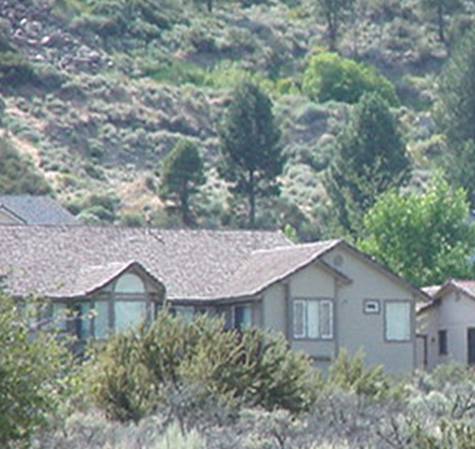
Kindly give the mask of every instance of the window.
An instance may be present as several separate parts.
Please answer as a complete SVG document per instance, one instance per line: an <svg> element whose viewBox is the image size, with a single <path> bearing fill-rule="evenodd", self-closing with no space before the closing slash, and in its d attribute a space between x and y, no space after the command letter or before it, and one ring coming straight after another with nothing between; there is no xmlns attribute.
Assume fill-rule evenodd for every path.
<svg viewBox="0 0 475 449"><path fill-rule="evenodd" d="M389 341L407 341L411 339L411 305L409 301L389 301L385 303L385 338Z"/></svg>
<svg viewBox="0 0 475 449"><path fill-rule="evenodd" d="M89 302L84 302L75 304L72 309L72 313L71 324L74 336L75 336L80 340L85 340L89 338L91 334L91 323L90 319L91 317L90 313L91 309L91 306Z"/></svg>
<svg viewBox="0 0 475 449"><path fill-rule="evenodd" d="M137 275L130 273L126 273L121 276L117 281L115 287L115 292L122 294L129 294L144 293L145 291L143 283L141 279Z"/></svg>
<svg viewBox="0 0 475 449"><path fill-rule="evenodd" d="M234 328L241 330L249 329L252 325L252 308L248 304L243 306L234 306Z"/></svg>
<svg viewBox="0 0 475 449"><path fill-rule="evenodd" d="M329 300L299 299L293 301L293 330L294 338L325 339L329 339L333 338L333 302Z"/></svg>
<svg viewBox="0 0 475 449"><path fill-rule="evenodd" d="M447 330L440 330L439 329L438 334L439 355L447 355L448 353L448 345L447 334Z"/></svg>
<svg viewBox="0 0 475 449"><path fill-rule="evenodd" d="M115 322L115 331L120 332L136 326L143 322L147 318L146 307L146 303L143 301L127 301L121 300L115 302L114 306Z"/></svg>
<svg viewBox="0 0 475 449"><path fill-rule="evenodd" d="M181 316L185 321L185 322L189 323L193 320L194 316L194 307L192 306L174 306L171 310L173 314L177 316Z"/></svg>
<svg viewBox="0 0 475 449"><path fill-rule="evenodd" d="M379 314L380 312L380 304L378 300L365 300L364 303L364 313L367 314Z"/></svg>
<svg viewBox="0 0 475 449"><path fill-rule="evenodd" d="M54 327L61 332L67 332L67 320L68 316L66 304L64 303L56 303L56 302L52 304L52 318Z"/></svg>
<svg viewBox="0 0 475 449"><path fill-rule="evenodd" d="M132 273L125 273L116 282L114 290L114 331L119 332L124 331L130 328L138 325L147 319L147 311L146 292L143 282L140 277Z"/></svg>
<svg viewBox="0 0 475 449"><path fill-rule="evenodd" d="M94 317L94 330L95 338L102 339L106 339L109 335L109 303L106 301L96 301L94 309L95 310Z"/></svg>

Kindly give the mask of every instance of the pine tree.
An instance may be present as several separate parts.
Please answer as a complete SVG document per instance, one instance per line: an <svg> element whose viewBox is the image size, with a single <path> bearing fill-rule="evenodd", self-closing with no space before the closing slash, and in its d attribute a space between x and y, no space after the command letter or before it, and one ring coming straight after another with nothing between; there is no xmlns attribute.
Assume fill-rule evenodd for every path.
<svg viewBox="0 0 475 449"><path fill-rule="evenodd" d="M406 180L409 173L409 161L403 141L398 131L396 121L389 108L388 104L377 94L365 94L353 110L350 121L346 127L337 137L335 159L330 167L325 180L325 186L332 202L340 225L351 234L356 234L359 229L363 213L373 205L378 195L390 188L401 184Z"/></svg>
<svg viewBox="0 0 475 449"><path fill-rule="evenodd" d="M282 150L279 144L280 138L280 132L274 120L272 109L272 103L268 96L255 85L248 81L243 81L235 90L221 132L222 163L219 169L220 175L230 183L230 190L239 197L247 197L249 208L248 218L250 228L255 227L256 207L256 197L267 197L279 194L279 183L276 177L281 174L283 166Z"/></svg>
<svg viewBox="0 0 475 449"><path fill-rule="evenodd" d="M186 140L180 140L166 158L163 163L162 180L159 194L162 199L171 199L177 202L184 225L188 226L193 224L190 201L192 196L196 193L198 187L204 184L206 180L203 168L203 163L196 145L190 141Z"/></svg>
<svg viewBox="0 0 475 449"><path fill-rule="evenodd" d="M472 173L475 166L475 31L470 31L461 40L443 71L439 81L439 99L435 116L441 131L446 134L449 150L445 163L447 172L456 184L465 188L468 192L472 206L475 205L475 178Z"/></svg>
<svg viewBox="0 0 475 449"><path fill-rule="evenodd" d="M445 15L449 13L454 12L459 9L463 6L463 2L460 0L422 0L422 6L426 9L430 10L434 12L436 16L438 32L438 37L441 42L446 42L446 37L445 32L446 26L445 19Z"/></svg>
<svg viewBox="0 0 475 449"><path fill-rule="evenodd" d="M335 51L339 32L341 25L345 20L353 6L354 0L317 0L317 10L324 18L326 22L328 39L329 39L329 47L331 51Z"/></svg>

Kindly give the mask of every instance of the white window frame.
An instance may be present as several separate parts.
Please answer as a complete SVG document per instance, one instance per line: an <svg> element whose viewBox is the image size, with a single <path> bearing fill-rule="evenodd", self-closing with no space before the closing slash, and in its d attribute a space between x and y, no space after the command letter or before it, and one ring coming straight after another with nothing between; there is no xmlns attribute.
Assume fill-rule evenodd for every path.
<svg viewBox="0 0 475 449"><path fill-rule="evenodd" d="M301 339L310 340L332 340L334 337L334 311L333 313L334 304L333 300L320 298L299 298L293 300L292 313L292 330L293 338L297 340ZM318 336L309 336L309 331L308 306L309 302L318 303ZM295 313L297 305L300 305L303 309L303 315L302 319L303 323L303 333L296 333L295 318ZM322 333L322 316L323 318L322 310L324 305L328 306L329 332L325 334Z"/></svg>

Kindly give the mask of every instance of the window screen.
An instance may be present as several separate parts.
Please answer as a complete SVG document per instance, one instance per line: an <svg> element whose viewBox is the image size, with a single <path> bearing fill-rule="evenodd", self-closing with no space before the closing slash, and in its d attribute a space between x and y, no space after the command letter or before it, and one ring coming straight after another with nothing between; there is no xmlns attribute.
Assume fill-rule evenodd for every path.
<svg viewBox="0 0 475 449"><path fill-rule="evenodd" d="M386 332L386 339L392 341L403 341L410 340L411 336L411 331L410 302L388 302L385 304L386 308L386 324L385 328Z"/></svg>

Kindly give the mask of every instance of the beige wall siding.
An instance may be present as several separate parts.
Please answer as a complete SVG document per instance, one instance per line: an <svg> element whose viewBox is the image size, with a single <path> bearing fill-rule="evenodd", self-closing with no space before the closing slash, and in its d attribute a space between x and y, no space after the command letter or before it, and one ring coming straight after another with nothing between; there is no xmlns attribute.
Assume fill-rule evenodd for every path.
<svg viewBox="0 0 475 449"><path fill-rule="evenodd" d="M432 369L439 364L450 362L456 362L464 364L468 363L468 338L467 334L469 328L475 327L475 301L460 292L449 292L438 305L429 309L419 316L419 328L422 333L427 333L428 347L428 368ZM439 355L438 330L447 330L447 343L448 355Z"/></svg>
<svg viewBox="0 0 475 449"><path fill-rule="evenodd" d="M285 298L285 286L281 283L274 285L265 291L262 303L262 322L264 329L281 332L286 336L288 319L286 318L287 312L287 308Z"/></svg>
<svg viewBox="0 0 475 449"><path fill-rule="evenodd" d="M393 280L360 258L346 250L337 248L324 257L325 261L333 266L338 259L343 262L337 268L353 280L351 284L341 286L338 293L339 299L338 319L339 345L347 349L352 355L360 349L364 350L368 364L383 364L388 372L395 373L406 373L412 371L415 367L415 345L414 324L412 328L411 340L407 342L399 342L385 341L385 307L387 302L394 301L409 301L411 305L412 315L414 321L414 300L408 288ZM380 310L378 314L364 314L364 304L366 300L379 300Z"/></svg>
<svg viewBox="0 0 475 449"><path fill-rule="evenodd" d="M314 264L296 273L286 280L290 301L301 298L333 299L334 331L332 340L294 339L292 333L292 306L286 304L286 287L281 283L274 285L264 292L262 304L262 323L265 328L289 334L292 349L303 351L315 358L317 367L326 369L341 348L346 348L352 354L361 349L365 351L367 363L374 365L382 363L388 373L410 373L415 367L415 342L414 299L410 290L403 285L391 279L386 275L344 248L337 248L325 255L324 260L332 266L338 259L344 262L336 268L354 281L348 285L337 284L333 275ZM389 342L385 340L385 302L395 301L410 301L412 314L411 331L411 340L406 342ZM369 299L380 301L380 314L369 315L364 313L364 302Z"/></svg>

